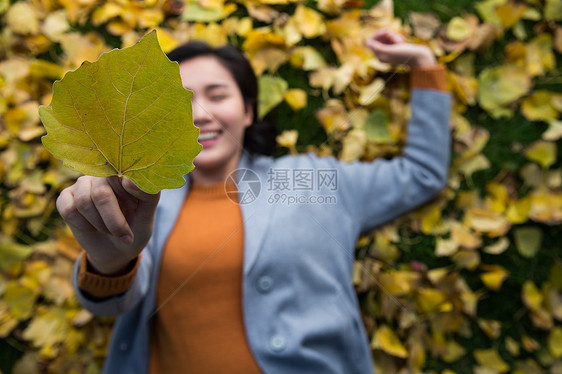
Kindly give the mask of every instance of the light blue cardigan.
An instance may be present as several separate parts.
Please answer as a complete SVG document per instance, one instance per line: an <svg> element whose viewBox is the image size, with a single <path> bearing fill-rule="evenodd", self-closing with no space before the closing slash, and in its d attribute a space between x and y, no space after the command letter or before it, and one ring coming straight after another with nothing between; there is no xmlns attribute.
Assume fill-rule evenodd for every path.
<svg viewBox="0 0 562 374"><path fill-rule="evenodd" d="M355 242L360 234L384 223L425 202L441 190L446 184L450 153L450 134L448 128L451 96L439 91L416 89L411 93L412 117L409 124L409 137L402 156L386 161L343 163L331 158L319 158L312 155L288 156L277 159L243 155L239 167L252 170L260 178L261 190L255 201L241 205L244 226L243 315L250 348L260 368L266 374L373 373L373 366L369 344L360 316L356 294L351 281ZM189 187L188 183L179 189L163 191L157 210L154 233L143 255L135 282L125 294L98 302L89 300L76 288L77 296L81 304L96 315L119 315L104 368L106 373L143 374L149 371L150 322L155 311L156 287L162 250L178 216ZM314 187L314 191L298 191L300 197L331 196L320 203L281 203L282 194L296 195L294 187L289 191L270 191L274 176L270 171L287 170L290 176L293 170L312 172L316 178L318 170L337 171L336 190ZM78 265L73 275L75 285Z"/></svg>

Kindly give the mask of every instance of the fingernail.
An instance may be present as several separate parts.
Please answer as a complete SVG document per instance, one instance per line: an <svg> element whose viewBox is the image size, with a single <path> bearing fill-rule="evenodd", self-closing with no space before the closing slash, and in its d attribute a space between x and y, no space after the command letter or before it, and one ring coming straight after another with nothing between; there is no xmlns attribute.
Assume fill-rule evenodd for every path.
<svg viewBox="0 0 562 374"><path fill-rule="evenodd" d="M128 245L132 244L133 240L133 239L131 235L125 235L119 238L124 244Z"/></svg>

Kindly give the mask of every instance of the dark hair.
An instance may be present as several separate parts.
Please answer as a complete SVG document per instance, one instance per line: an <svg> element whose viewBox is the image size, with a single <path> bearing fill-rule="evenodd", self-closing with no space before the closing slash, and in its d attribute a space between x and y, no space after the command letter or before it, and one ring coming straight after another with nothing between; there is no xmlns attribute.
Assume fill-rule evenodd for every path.
<svg viewBox="0 0 562 374"><path fill-rule="evenodd" d="M276 129L271 123L264 121L258 119L257 114L258 92L258 85L256 76L249 62L243 54L236 48L228 44L218 48L214 48L204 42L196 41L191 41L173 50L167 55L170 60L180 63L187 60L202 56L210 56L214 57L230 72L241 92L245 105L251 104L253 108L253 123L245 130L244 139L244 148L251 153L270 155L273 153L276 147Z"/></svg>

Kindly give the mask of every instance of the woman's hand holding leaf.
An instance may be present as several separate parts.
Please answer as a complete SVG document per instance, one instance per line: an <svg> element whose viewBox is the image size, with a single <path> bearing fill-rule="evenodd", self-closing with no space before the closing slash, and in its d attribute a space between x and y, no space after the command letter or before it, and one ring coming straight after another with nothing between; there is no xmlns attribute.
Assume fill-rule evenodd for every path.
<svg viewBox="0 0 562 374"><path fill-rule="evenodd" d="M69 226L77 240L87 253L89 262L97 272L107 275L115 275L123 271L127 266L141 251L146 245L152 233L155 210L159 200L160 194L149 194L142 191L127 178L120 179L116 177L99 177L83 176L78 179L75 184L62 191L57 201L57 209Z"/></svg>

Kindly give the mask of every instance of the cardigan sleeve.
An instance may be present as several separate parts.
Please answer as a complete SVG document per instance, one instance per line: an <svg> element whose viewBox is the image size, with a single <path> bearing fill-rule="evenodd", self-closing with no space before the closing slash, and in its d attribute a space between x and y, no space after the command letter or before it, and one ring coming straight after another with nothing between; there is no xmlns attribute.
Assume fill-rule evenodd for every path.
<svg viewBox="0 0 562 374"><path fill-rule="evenodd" d="M408 136L401 155L388 160L378 159L372 162L339 163L338 168L341 175L339 189L339 195L353 216L358 218L361 232L365 232L383 224L426 202L442 190L447 182L450 157L450 138L449 121L451 106L451 95L446 91L445 68L439 65L434 67L414 70L411 76L412 91L410 103L412 113L407 128Z"/></svg>
<svg viewBox="0 0 562 374"><path fill-rule="evenodd" d="M121 290L116 294L105 287L104 293L99 294L99 288L92 285L93 280L86 281L88 286L84 288L84 278L83 259L84 253L82 253L76 261L73 274L73 283L76 297L83 307L95 315L100 316L114 316L122 314L128 311L138 304L146 294L149 286L150 277L152 266L152 260L150 255L142 255L130 273L126 274L123 278L117 280L118 286L127 283L127 287ZM111 288L108 282L109 277L101 277L96 281L104 283ZM94 299L88 291L93 292Z"/></svg>

